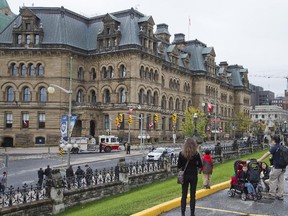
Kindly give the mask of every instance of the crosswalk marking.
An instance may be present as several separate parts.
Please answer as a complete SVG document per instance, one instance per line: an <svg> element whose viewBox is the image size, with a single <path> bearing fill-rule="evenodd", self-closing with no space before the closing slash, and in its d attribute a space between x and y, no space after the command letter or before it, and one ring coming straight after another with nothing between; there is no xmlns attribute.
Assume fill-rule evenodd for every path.
<svg viewBox="0 0 288 216"><path fill-rule="evenodd" d="M253 216L268 216L270 215L257 214L253 214L241 212L227 210L221 209L212 208L199 206L196 206L195 208L207 210L211 210L219 212L231 213L232 214L238 215Z"/></svg>

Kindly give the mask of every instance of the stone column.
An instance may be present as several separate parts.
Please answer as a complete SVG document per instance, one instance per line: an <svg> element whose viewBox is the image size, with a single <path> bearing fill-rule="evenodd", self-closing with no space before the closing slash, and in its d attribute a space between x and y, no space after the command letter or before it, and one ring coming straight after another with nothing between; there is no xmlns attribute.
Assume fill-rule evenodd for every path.
<svg viewBox="0 0 288 216"><path fill-rule="evenodd" d="M119 169L119 180L124 183L128 183L128 175L129 171L128 166L126 163L125 158L120 158L118 163Z"/></svg>
<svg viewBox="0 0 288 216"><path fill-rule="evenodd" d="M64 192L64 183L59 169L54 169L51 174L52 176L52 183L50 193L50 197L52 201L53 205L52 214L55 215L61 213L59 212L64 212L65 208L63 199L64 197L63 190Z"/></svg>

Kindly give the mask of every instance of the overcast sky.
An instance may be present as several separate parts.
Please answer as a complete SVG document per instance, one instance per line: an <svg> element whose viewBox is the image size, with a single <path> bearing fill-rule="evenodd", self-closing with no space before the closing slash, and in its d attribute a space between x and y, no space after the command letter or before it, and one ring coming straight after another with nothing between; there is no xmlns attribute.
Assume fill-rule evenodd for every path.
<svg viewBox="0 0 288 216"><path fill-rule="evenodd" d="M214 47L216 54L216 63L223 61L227 61L229 65L236 64L241 65L249 70L249 79L252 84L261 86L266 90L270 90L274 92L276 96L283 96L287 85L288 69L288 0L177 0L106 0L102 1L90 0L6 0L15 14L19 14L19 7L26 6L30 6L59 7L63 6L68 9L88 17L129 9L132 7L144 14L152 16L156 25L162 23L166 23L169 27L171 38L170 42L172 42L176 33L184 33L186 40L192 40L196 38L209 46ZM270 76L278 78L267 78Z"/></svg>

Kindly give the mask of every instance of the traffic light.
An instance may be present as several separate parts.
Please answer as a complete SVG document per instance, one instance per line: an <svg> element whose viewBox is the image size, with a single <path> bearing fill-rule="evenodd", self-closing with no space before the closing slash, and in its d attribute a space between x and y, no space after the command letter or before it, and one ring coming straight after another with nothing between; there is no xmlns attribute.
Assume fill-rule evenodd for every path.
<svg viewBox="0 0 288 216"><path fill-rule="evenodd" d="M62 149L64 148L60 148L60 156L63 157L64 150Z"/></svg>
<svg viewBox="0 0 288 216"><path fill-rule="evenodd" d="M132 124L132 115L129 115L128 118L128 124Z"/></svg>
<svg viewBox="0 0 288 216"><path fill-rule="evenodd" d="M115 120L115 124L117 128L119 124L119 121L118 116Z"/></svg>
<svg viewBox="0 0 288 216"><path fill-rule="evenodd" d="M158 123L159 118L158 120L158 114L154 114L154 123Z"/></svg>
<svg viewBox="0 0 288 216"><path fill-rule="evenodd" d="M119 122L123 122L123 114L119 114L118 116Z"/></svg>
<svg viewBox="0 0 288 216"><path fill-rule="evenodd" d="M172 120L175 124L177 121L177 114L173 113L175 114L172 114Z"/></svg>

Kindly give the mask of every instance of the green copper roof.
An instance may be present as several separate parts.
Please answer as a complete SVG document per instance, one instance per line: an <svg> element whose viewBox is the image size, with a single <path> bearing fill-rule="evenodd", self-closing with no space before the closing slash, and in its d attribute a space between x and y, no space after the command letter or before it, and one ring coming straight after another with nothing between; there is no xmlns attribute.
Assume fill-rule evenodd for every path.
<svg viewBox="0 0 288 216"><path fill-rule="evenodd" d="M16 16L16 15L12 13L8 4L6 0L0 0L0 33L10 22L11 24L11 22Z"/></svg>

